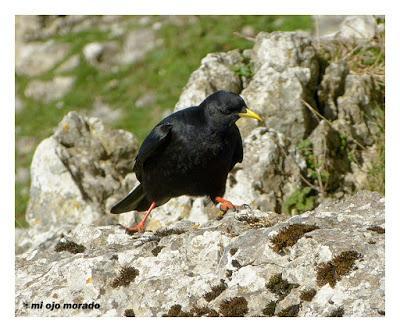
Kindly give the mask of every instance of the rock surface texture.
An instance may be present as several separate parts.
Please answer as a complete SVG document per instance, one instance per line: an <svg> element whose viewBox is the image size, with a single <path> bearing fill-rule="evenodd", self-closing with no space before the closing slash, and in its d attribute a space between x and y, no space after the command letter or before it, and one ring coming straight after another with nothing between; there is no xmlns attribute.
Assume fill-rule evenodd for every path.
<svg viewBox="0 0 400 332"><path fill-rule="evenodd" d="M213 220L203 225L182 221L168 228L131 237L117 226L71 225L60 224L52 229L52 235L16 257L16 316L53 316L121 316L133 313L138 316L384 316L384 199L376 193L361 192L347 200L322 204L316 210L289 218L271 212L267 213L244 207L236 212L230 212L221 220ZM99 309L62 309L65 303L93 303L101 305ZM31 304L41 303L61 303L61 309L31 309Z"/></svg>

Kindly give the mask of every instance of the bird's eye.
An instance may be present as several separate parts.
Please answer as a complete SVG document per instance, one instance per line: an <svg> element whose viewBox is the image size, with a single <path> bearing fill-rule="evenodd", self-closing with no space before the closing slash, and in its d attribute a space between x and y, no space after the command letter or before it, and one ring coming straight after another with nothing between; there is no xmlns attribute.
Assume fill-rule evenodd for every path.
<svg viewBox="0 0 400 332"><path fill-rule="evenodd" d="M219 110L221 111L220 112L223 114L227 115L232 113L232 110L231 110L227 108L223 108Z"/></svg>

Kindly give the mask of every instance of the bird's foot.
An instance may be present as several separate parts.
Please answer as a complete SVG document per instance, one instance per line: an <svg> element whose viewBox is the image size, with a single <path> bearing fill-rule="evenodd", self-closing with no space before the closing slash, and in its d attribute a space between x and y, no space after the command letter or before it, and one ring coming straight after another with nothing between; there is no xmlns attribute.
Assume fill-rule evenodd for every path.
<svg viewBox="0 0 400 332"><path fill-rule="evenodd" d="M126 227L126 226L120 224L121 227L124 228L126 233L130 235L132 235L136 233L143 233L145 230L145 223L141 222L135 225L130 227Z"/></svg>
<svg viewBox="0 0 400 332"><path fill-rule="evenodd" d="M216 197L215 200L218 204L220 211L220 215L219 213L218 219L220 219L230 210L236 211L236 208L239 207L235 205L231 202L221 197Z"/></svg>
<svg viewBox="0 0 400 332"><path fill-rule="evenodd" d="M146 212L142 220L137 224L133 226L129 227L128 227L121 225L125 230L126 233L130 235L132 235L135 233L142 233L146 230L145 229L146 222L151 212L156 206L156 202L152 202L149 208Z"/></svg>
<svg viewBox="0 0 400 332"><path fill-rule="evenodd" d="M215 200L218 204L219 202L219 207L221 211L226 212L230 209L234 210L235 211L238 206L234 205L233 203L228 200L225 199L221 197L216 197Z"/></svg>

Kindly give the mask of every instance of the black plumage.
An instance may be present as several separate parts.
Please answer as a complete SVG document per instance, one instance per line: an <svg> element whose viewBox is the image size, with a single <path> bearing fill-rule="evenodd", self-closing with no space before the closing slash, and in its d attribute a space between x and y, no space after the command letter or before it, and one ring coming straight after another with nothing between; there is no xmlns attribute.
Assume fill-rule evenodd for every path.
<svg viewBox="0 0 400 332"><path fill-rule="evenodd" d="M207 97L199 106L190 107L172 114L167 117L154 127L141 146L135 160L134 171L140 184L134 189L121 201L111 208L111 213L122 213L134 210L141 211L147 210L153 202L158 206L166 203L169 199L183 195L200 196L208 196L215 202L215 197L223 197L227 176L235 164L242 161L243 155L242 139L238 128L235 123L240 117L249 117L261 120L259 116L247 108L245 102L239 95L224 91L219 91Z"/></svg>

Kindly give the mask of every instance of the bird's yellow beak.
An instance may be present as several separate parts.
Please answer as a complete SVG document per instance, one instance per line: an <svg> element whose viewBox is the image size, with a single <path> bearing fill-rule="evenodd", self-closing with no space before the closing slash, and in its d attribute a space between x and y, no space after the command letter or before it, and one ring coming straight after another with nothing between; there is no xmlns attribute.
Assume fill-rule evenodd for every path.
<svg viewBox="0 0 400 332"><path fill-rule="evenodd" d="M244 117L251 118L255 119L259 121L263 121L263 120L260 115L259 115L248 108L246 108L245 112L243 112L239 113L239 116L243 118Z"/></svg>

